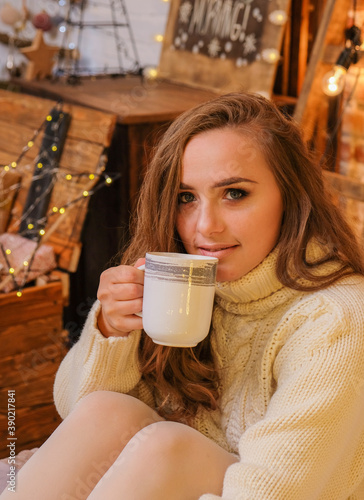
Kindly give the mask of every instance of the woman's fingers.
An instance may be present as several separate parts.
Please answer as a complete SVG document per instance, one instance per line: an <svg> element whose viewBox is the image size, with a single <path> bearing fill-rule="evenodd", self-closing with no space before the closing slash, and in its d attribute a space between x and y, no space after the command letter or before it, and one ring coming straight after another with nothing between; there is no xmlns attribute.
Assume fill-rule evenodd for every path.
<svg viewBox="0 0 364 500"><path fill-rule="evenodd" d="M132 330L142 328L142 319L135 315L142 310L143 287L144 279L144 272L132 266L121 265L107 270L103 272L100 278L100 283L97 296L101 303L101 311L98 318L98 325L101 332L106 336L116 336L125 335Z"/></svg>
<svg viewBox="0 0 364 500"><path fill-rule="evenodd" d="M100 285L98 292L98 298L100 301L110 299L117 301L127 301L132 300L143 297L143 285L136 283L111 283L101 287Z"/></svg>

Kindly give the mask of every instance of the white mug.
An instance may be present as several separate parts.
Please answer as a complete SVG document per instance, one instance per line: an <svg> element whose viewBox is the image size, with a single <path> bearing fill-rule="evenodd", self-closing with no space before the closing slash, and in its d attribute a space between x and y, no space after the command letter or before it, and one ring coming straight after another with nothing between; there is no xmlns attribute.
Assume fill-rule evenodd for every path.
<svg viewBox="0 0 364 500"><path fill-rule="evenodd" d="M143 321L143 328L156 344L178 347L192 347L204 339L208 334L210 327L215 291L216 273L218 258L197 255L161 252L151 252L146 254L146 264L140 267L145 269L142 317Z"/></svg>

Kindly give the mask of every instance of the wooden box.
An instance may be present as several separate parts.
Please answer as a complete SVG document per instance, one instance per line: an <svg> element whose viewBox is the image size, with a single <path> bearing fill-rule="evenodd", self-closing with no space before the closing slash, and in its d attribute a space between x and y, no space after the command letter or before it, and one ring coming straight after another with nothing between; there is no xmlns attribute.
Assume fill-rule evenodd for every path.
<svg viewBox="0 0 364 500"><path fill-rule="evenodd" d="M53 400L53 387L55 375L60 362L67 352L66 343L67 332L63 332L63 308L68 292L60 280L43 285L26 287L20 292L0 293L0 398L1 410L0 421L1 457L9 456L9 449L6 445L9 441L7 412L8 408L8 391L15 391L15 421L16 453L26 449L40 446L59 424L61 420L56 411ZM47 222L42 242L53 246L56 257L57 267L67 272L74 272L77 267L81 248L80 237L89 199L83 193L91 193L99 180L104 178L104 171L107 159L107 154L116 121L116 116L84 107L69 105L63 105L63 110L72 116L50 201L49 207L67 207L64 214L59 209ZM7 232L18 233L19 225L28 191L33 179L42 137L42 132L50 111L57 103L46 99L0 90L0 177L6 172L15 172L22 178L10 215ZM10 276L1 279L3 284ZM34 136L34 129L41 132Z"/></svg>
<svg viewBox="0 0 364 500"><path fill-rule="evenodd" d="M0 343L1 347L0 370L0 402L2 411L0 417L1 445L0 458L9 456L9 450L4 443L10 443L7 423L8 391L15 391L15 421L16 453L41 445L57 426L61 420L56 411L53 401L53 384L56 371L67 350L62 325L62 314L64 299L62 292L62 283L58 281L44 286L30 287L24 290L21 298L14 292L0 295Z"/></svg>

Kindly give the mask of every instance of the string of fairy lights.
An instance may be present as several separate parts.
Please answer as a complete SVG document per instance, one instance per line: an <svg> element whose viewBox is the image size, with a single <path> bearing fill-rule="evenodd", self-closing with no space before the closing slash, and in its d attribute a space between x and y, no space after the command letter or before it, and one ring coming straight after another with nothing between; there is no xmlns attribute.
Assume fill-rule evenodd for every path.
<svg viewBox="0 0 364 500"><path fill-rule="evenodd" d="M14 231L28 215L37 204L41 202L48 193L58 182L77 183L81 180L86 180L93 186L89 188L82 188L77 196L58 205L52 205L48 210L45 216L26 225L27 234L31 234L35 245L29 256L24 259L20 267L16 268L11 261L12 249L6 247L0 242L0 250L6 264L6 268L0 272L3 276L0 286L0 291L7 282L12 281L18 297L22 297L22 291L28 281L29 273L36 271L32 266L36 253L42 243L47 240L47 232L51 234L52 228L49 224L52 218L58 215L64 217L69 208L93 196L96 192L109 185L120 177L120 173L108 174L104 172L106 161L105 155L101 155L99 164L96 172L60 173L59 165L51 159L50 168L45 175L43 171L45 159L50 159L38 154L33 163L39 171L39 174L33 174L32 181L42 178L43 175L52 176L52 181L43 192L38 195L23 214L12 225L11 230ZM0 179L8 172L22 170L22 161L27 153L35 146L37 138L48 122L52 121L53 117L49 114L27 142L16 159L6 164L0 165ZM12 186L1 193L5 197L15 188L20 186ZM50 147L54 152L58 146L54 142ZM42 151L41 155L47 155L47 151ZM16 234L21 236L24 232L20 231ZM68 194L73 190L67 189ZM59 119L63 117L61 112ZM53 124L57 127L57 121Z"/></svg>

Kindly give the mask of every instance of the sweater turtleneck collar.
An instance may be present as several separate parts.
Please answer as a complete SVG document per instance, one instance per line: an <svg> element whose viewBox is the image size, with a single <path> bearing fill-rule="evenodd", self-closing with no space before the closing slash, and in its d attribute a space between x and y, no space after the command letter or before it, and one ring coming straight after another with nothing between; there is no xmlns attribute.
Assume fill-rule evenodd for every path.
<svg viewBox="0 0 364 500"><path fill-rule="evenodd" d="M276 247L261 263L244 276L236 280L220 282L216 283L216 301L223 309L240 314L247 312L252 312L255 308L262 313L266 312L286 301L294 295L305 293L284 286L278 279L276 272L276 264L278 253L278 247ZM309 243L307 250L307 260L311 262L319 261L326 253L325 249L316 240ZM335 261L321 264L316 268L315 273L322 275L327 274L336 270L343 265L339 262ZM302 283L309 284L309 282L300 280Z"/></svg>
<svg viewBox="0 0 364 500"><path fill-rule="evenodd" d="M245 308L249 305L249 310L255 301L259 304L259 310L265 309L264 302L269 310L273 307L272 300L275 305L287 299L287 294L297 293L296 291L287 289L278 279L275 270L278 251L276 247L261 263L247 274L237 280L231 281L218 282L216 286L216 302L223 308L235 312L243 313ZM273 299L272 295L276 295L275 300Z"/></svg>

